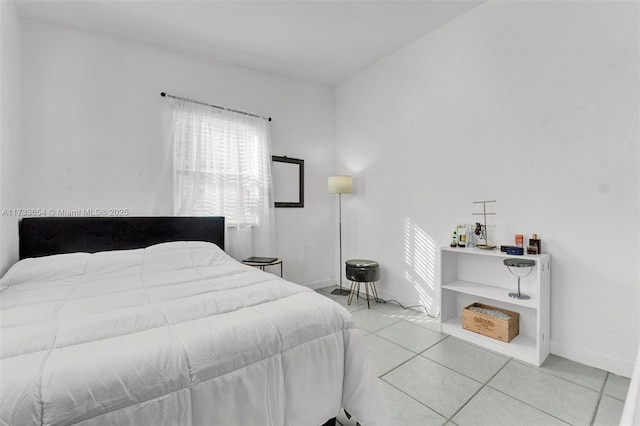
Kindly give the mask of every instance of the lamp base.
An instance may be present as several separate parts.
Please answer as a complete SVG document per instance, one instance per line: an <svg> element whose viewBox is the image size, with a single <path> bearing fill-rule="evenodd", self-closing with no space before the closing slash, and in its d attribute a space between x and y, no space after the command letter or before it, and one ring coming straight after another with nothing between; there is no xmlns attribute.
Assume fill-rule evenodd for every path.
<svg viewBox="0 0 640 426"><path fill-rule="evenodd" d="M525 294L520 293L508 293L509 297L516 299L523 300L529 300L530 298L530 296Z"/></svg>
<svg viewBox="0 0 640 426"><path fill-rule="evenodd" d="M338 288L334 290L330 293L333 294L338 295L345 296L349 295L350 291L351 290L342 289Z"/></svg>

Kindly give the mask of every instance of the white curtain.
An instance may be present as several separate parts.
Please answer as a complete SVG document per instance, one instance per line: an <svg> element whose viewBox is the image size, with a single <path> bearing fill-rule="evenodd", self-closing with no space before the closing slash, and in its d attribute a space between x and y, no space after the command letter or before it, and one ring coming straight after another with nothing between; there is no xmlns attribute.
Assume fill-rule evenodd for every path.
<svg viewBox="0 0 640 426"><path fill-rule="evenodd" d="M271 154L268 121L262 118L182 101L175 101L173 105L173 124L172 135L174 150L174 214L178 216L224 216L227 227L226 249L229 254L237 259L253 256L275 256L275 228L271 171Z"/></svg>

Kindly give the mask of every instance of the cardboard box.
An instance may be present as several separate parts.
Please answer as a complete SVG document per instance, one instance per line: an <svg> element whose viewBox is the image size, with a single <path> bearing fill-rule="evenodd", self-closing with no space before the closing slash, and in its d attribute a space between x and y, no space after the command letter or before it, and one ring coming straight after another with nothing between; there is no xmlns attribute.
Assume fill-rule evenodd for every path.
<svg viewBox="0 0 640 426"><path fill-rule="evenodd" d="M504 342L509 342L519 334L519 313L503 309L477 303L473 303L463 309L463 328L467 330L473 331ZM488 309L502 312L510 316L508 320L473 311L468 308L475 306L481 308Z"/></svg>

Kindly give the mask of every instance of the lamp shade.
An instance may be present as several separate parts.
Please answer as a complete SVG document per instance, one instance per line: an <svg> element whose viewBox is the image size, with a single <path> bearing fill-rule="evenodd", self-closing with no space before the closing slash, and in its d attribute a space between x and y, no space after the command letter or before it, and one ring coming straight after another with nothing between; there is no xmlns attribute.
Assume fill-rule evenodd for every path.
<svg viewBox="0 0 640 426"><path fill-rule="evenodd" d="M336 193L340 194L345 193L352 193L352 176L329 176L328 179L328 193Z"/></svg>

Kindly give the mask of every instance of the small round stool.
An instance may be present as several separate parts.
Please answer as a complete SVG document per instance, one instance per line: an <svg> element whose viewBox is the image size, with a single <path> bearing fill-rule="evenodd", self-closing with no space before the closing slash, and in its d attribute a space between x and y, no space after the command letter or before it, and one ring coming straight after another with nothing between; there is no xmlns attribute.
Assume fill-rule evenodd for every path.
<svg viewBox="0 0 640 426"><path fill-rule="evenodd" d="M377 291L375 285L375 281L379 280L380 276L379 263L371 260L357 259L346 260L346 278L352 282L347 304L351 304L354 293L355 293L359 299L360 283L364 283L367 303L369 309L370 309L369 286L371 286L371 292L376 302L378 300Z"/></svg>

